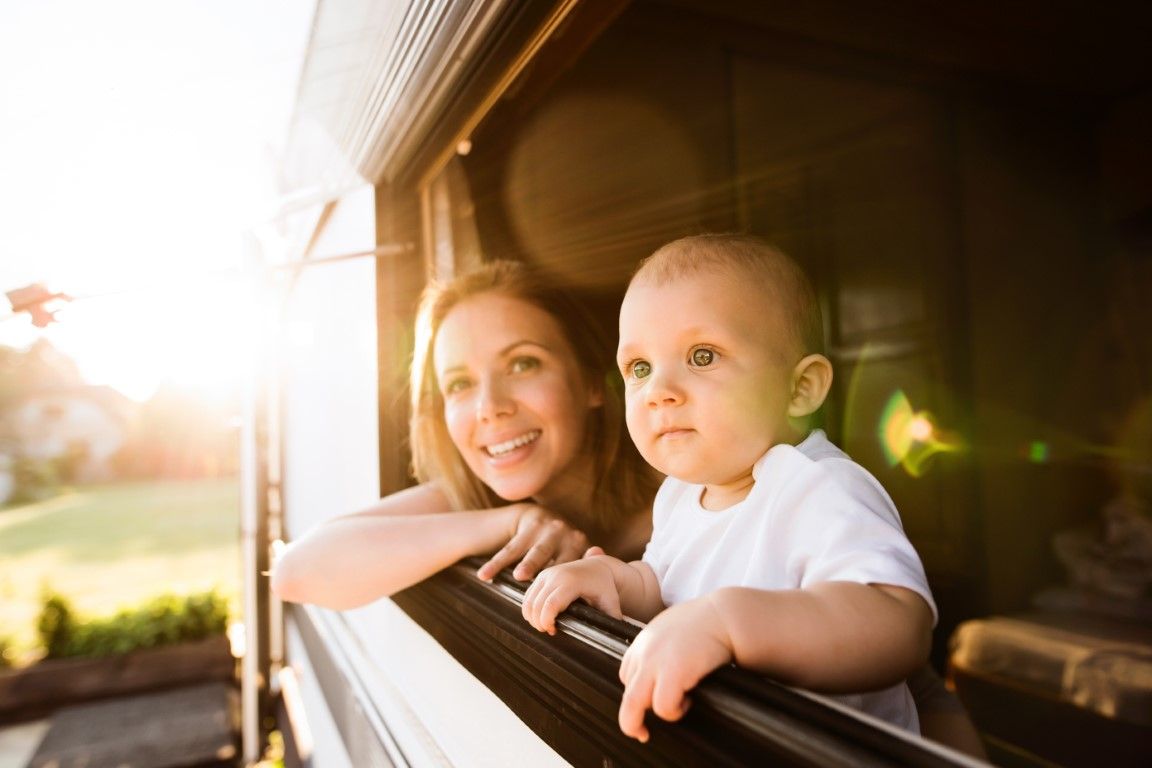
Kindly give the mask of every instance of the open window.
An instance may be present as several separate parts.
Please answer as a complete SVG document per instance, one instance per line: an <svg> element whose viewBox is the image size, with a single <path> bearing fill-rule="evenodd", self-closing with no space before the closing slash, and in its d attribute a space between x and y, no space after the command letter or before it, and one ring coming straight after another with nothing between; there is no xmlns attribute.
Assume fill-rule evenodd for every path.
<svg viewBox="0 0 1152 768"><path fill-rule="evenodd" d="M339 419L288 417L283 438L285 530L288 537L327 516L408 484L404 386L416 299L424 282L496 256L538 263L582 292L610 324L632 266L659 244L691 232L748 230L779 242L815 276L837 379L823 426L890 491L925 565L941 612L932 662L945 673L953 631L971 618L1030 610L1035 596L1065 577L1050 545L1061 529L1091 525L1116 491L1111 428L1129 422L1152 390L1148 325L1148 251L1150 114L1148 12L1072 5L1062 18L981 2L950 10L915 3L825 2L786 9L777 4L676 0L359 4L321 1L298 107L299 136L318 134L328 214L314 218L313 248L373 253L370 286L362 270L316 294L370 299L378 377L355 395L374 434L348 442L356 416L334 382L364 373L319 337L316 348L332 353L313 380L345 414ZM314 764L640 764L741 763L769 754L784 764L960 764L963 758L896 735L786 689L727 673L703 690L688 724L664 728L646 751L615 732L615 663L611 652L572 636L545 639L520 622L511 597L452 569L390 600L343 614L294 606L287 613L285 688L302 692ZM1010 682L981 691L972 713L1000 761L1024 765L1081 761L1057 737L1025 727L1043 701ZM1099 743L1136 745L1118 759L1141 764L1149 726L1118 715L1090 723ZM308 441L354 455L352 478L307 471ZM931 430L917 451L895 450L889 430L898 416L922 418ZM311 393L287 390L282 401L304 410ZM1152 458L1124 454L1145 473Z"/></svg>

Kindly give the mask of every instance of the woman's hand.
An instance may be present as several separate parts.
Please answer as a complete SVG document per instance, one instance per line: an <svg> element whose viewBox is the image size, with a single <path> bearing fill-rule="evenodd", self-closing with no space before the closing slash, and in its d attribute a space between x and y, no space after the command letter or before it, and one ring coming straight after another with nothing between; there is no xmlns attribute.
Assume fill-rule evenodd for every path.
<svg viewBox="0 0 1152 768"><path fill-rule="evenodd" d="M519 560L513 571L513 577L523 581L530 580L546 566L579 559L589 547L588 537L558 516L537 505L530 503L518 503L509 507L515 514L510 540L476 571L479 579L490 580L501 570Z"/></svg>

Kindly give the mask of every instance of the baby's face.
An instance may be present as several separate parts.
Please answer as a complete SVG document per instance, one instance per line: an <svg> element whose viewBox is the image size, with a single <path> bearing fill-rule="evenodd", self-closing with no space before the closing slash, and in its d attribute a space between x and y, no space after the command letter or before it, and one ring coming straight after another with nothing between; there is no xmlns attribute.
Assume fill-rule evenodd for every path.
<svg viewBox="0 0 1152 768"><path fill-rule="evenodd" d="M798 438L787 418L792 372L789 336L778 311L757 286L728 274L693 274L662 285L641 282L630 286L621 308L619 345L617 360L625 380L628 431L644 458L661 472L685 481L707 485L706 504L717 509L744 498L751 483L751 467L771 446Z"/></svg>

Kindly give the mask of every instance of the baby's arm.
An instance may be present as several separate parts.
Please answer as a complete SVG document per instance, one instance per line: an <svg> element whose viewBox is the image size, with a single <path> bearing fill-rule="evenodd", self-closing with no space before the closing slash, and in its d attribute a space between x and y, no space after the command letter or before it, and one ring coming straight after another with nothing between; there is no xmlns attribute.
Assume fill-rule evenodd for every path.
<svg viewBox="0 0 1152 768"><path fill-rule="evenodd" d="M551 567L540 573L526 592L522 610L523 617L538 630L555 634L555 617L579 597L594 607L616 618L627 615L644 621L663 609L658 582L650 567L642 561L624 562L616 558L601 554L593 554L582 559Z"/></svg>
<svg viewBox="0 0 1152 768"><path fill-rule="evenodd" d="M708 596L716 603L733 648L733 658L738 665L769 674L787 683L819 691L836 693L866 691L894 685L926 662L930 649L933 614L926 601L912 590L896 586L838 581L829 581L798 590L768 591L740 588L720 589Z"/></svg>
<svg viewBox="0 0 1152 768"><path fill-rule="evenodd" d="M643 722L644 712L649 708L665 720L678 720L688 708L686 694L709 672L731 661L793 685L831 693L867 691L894 685L924 663L929 652L933 617L928 605L916 592L900 587L828 581L805 589L770 591L737 587L725 588L672 607L655 617L631 645L623 660L619 676L626 687L619 715L620 728L627 734L646 742L648 734Z"/></svg>

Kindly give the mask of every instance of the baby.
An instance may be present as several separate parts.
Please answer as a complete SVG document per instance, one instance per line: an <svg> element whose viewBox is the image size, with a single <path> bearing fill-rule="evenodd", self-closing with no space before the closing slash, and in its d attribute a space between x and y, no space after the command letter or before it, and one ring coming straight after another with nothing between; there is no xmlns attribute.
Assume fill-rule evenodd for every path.
<svg viewBox="0 0 1152 768"><path fill-rule="evenodd" d="M822 353L822 321L815 293L794 261L759 239L738 235L703 235L673 241L640 264L621 306L618 362L625 381L628 430L645 459L667 476L654 502L652 536L641 561L624 563L593 548L584 559L549 568L539 575L526 594L522 615L537 629L555 634L555 617L578 597L611 615L649 621L624 656L619 674L625 688L618 719L624 733L646 742L645 711L676 721L688 710L687 693L709 672L731 662L796 686L831 694L846 703L918 734L918 717L904 678L927 661L936 611L920 560L904 534L894 504L875 478L808 424L832 385L832 364Z"/></svg>

